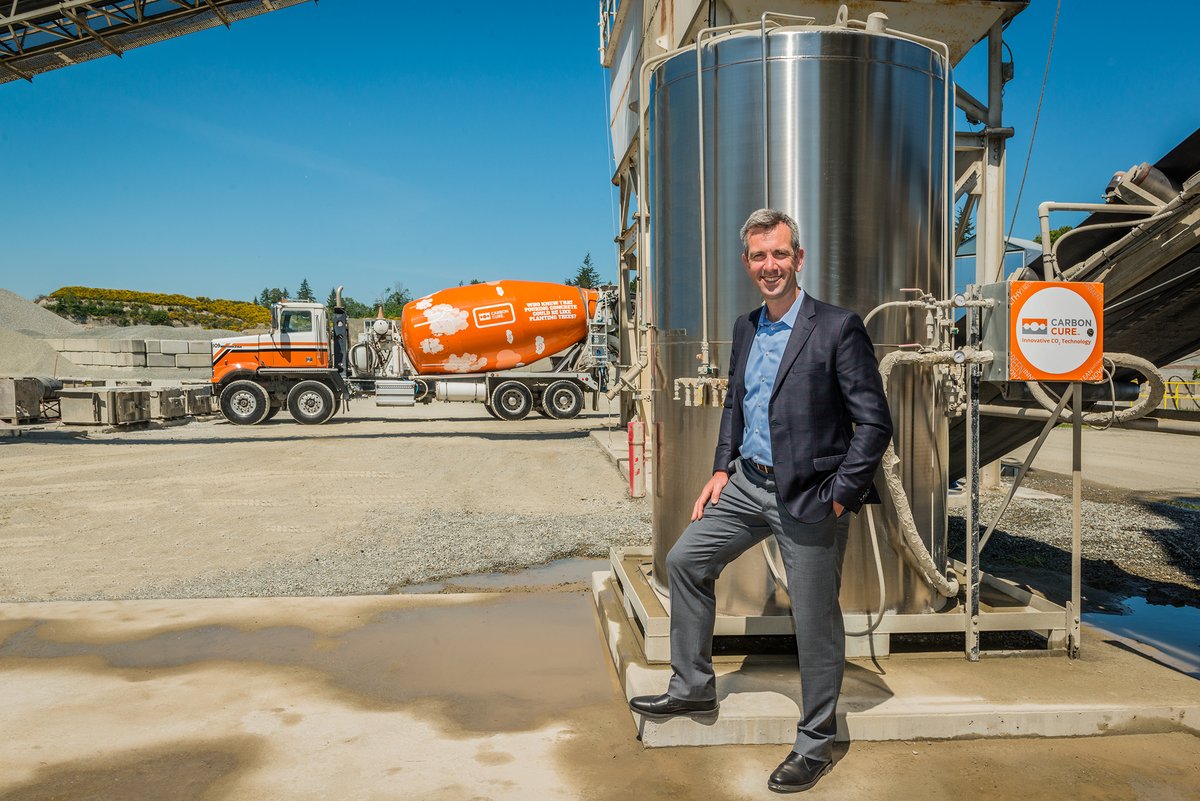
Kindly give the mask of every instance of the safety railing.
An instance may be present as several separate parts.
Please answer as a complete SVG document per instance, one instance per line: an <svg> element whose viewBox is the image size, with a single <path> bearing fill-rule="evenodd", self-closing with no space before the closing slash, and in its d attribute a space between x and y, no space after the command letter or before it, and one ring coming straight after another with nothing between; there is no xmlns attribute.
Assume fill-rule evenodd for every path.
<svg viewBox="0 0 1200 801"><path fill-rule="evenodd" d="M1193 412L1200 411L1200 380L1169 379L1164 382L1165 388L1164 397L1158 408L1171 410ZM1148 391L1144 385L1140 394L1144 395Z"/></svg>

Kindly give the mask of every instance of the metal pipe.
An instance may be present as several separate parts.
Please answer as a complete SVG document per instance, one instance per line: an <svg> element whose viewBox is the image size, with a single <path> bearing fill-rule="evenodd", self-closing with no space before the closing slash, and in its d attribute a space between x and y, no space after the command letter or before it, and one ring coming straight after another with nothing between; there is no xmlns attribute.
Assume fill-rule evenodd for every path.
<svg viewBox="0 0 1200 801"><path fill-rule="evenodd" d="M1095 230L1110 228L1134 226L1154 221L1162 216L1166 209L1160 206L1143 206L1084 203L1067 203L1044 201L1038 208L1044 259L1052 274L1062 276L1057 264L1057 249L1062 240L1068 236L1082 230ZM1052 246L1050 240L1049 215L1051 211L1086 211L1094 213L1116 213L1151 214L1149 218L1117 223L1097 224L1075 229L1061 236Z"/></svg>
<svg viewBox="0 0 1200 801"><path fill-rule="evenodd" d="M1181 420L1171 420L1149 416L1124 423L1113 424L1117 427L1133 430L1200 436L1200 422ZM1041 408L1021 407L1012 407L988 404L982 404L981 413L988 416L1022 420L1040 421L1050 419L1051 413Z"/></svg>
<svg viewBox="0 0 1200 801"><path fill-rule="evenodd" d="M957 107L965 112L969 122L980 123L984 123L988 118L988 111L984 104L960 86L955 86L955 103Z"/></svg>
<svg viewBox="0 0 1200 801"><path fill-rule="evenodd" d="M1069 659L1079 657L1081 626L1081 507L1082 481L1081 468L1082 398L1081 386L1077 383L1071 385L1073 414L1072 435L1072 548L1071 571L1071 599L1067 623L1069 633L1067 651Z"/></svg>

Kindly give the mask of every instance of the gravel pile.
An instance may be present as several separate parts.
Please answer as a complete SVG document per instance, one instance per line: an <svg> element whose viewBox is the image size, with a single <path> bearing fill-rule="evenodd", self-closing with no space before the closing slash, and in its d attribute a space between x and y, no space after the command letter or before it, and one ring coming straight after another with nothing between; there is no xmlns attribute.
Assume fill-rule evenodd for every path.
<svg viewBox="0 0 1200 801"><path fill-rule="evenodd" d="M651 537L650 507L643 501L626 500L612 507L597 503L585 514L545 515L449 510L427 510L402 519L386 520L339 538L341 543L307 559L280 559L249 572L202 574L182 584L144 586L139 593L121 597L148 598L311 596L390 593L408 585L478 573L509 571L568 557L607 557L610 546L648 545Z"/></svg>
<svg viewBox="0 0 1200 801"><path fill-rule="evenodd" d="M82 327L53 313L30 301L5 289L0 289L0 328L15 331L36 337L53 338L81 335Z"/></svg>
<svg viewBox="0 0 1200 801"><path fill-rule="evenodd" d="M1149 593L1163 600L1180 603L1200 604L1200 504L1178 499L1157 501L1129 499L1118 502L1084 500L1081 504L1083 583L1115 593ZM1031 568L1069 575L1072 532L1070 497L1047 499L1014 499L984 551L983 564L986 570L995 563L1011 568ZM964 517L951 517L950 553L962 559L965 527ZM1008 490L981 496L981 523L988 525Z"/></svg>
<svg viewBox="0 0 1200 801"><path fill-rule="evenodd" d="M84 371L44 342L5 328L0 328L0 375L17 377L30 376L60 377L82 375Z"/></svg>

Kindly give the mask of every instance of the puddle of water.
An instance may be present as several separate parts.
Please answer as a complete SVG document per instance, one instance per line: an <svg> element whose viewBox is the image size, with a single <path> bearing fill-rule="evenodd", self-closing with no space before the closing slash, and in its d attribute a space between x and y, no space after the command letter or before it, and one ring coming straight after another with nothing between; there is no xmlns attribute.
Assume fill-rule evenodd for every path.
<svg viewBox="0 0 1200 801"><path fill-rule="evenodd" d="M520 587L539 587L588 581L592 573L607 569L609 560L576 557L557 560L541 565L513 572L498 572L474 574L449 578L442 581L400 587L398 591L404 594L420 594L444 592L449 586L455 589L502 590Z"/></svg>
<svg viewBox="0 0 1200 801"><path fill-rule="evenodd" d="M1122 599L1121 604L1127 611L1121 614L1086 613L1082 616L1085 622L1117 637L1128 645L1196 678L1200 678L1200 608L1151 604L1141 597Z"/></svg>
<svg viewBox="0 0 1200 801"><path fill-rule="evenodd" d="M241 669L297 667L319 672L348 701L368 709L400 708L442 719L446 731L489 732L528 731L567 716L577 708L610 700L614 690L592 618L591 599L583 592L494 594L473 603L397 609L378 613L359 626L328 638L301 626L276 626L246 631L222 625L198 626L136 639L101 644L41 638L36 621L0 642L0 672L8 658L58 660L100 657L94 671L133 670L130 680L153 680L159 671L218 663L235 663Z"/></svg>

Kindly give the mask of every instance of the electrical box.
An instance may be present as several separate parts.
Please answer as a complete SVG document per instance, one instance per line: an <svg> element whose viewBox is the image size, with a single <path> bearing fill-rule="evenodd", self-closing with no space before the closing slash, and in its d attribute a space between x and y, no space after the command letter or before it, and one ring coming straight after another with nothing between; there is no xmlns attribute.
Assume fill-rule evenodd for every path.
<svg viewBox="0 0 1200 801"><path fill-rule="evenodd" d="M995 301L995 307L983 310L982 327L982 348L994 353L994 360L983 368L982 380L995 382L1018 381L1100 381L1103 377L1103 284L1098 282L1055 282L1016 281L981 286L982 298Z"/></svg>

